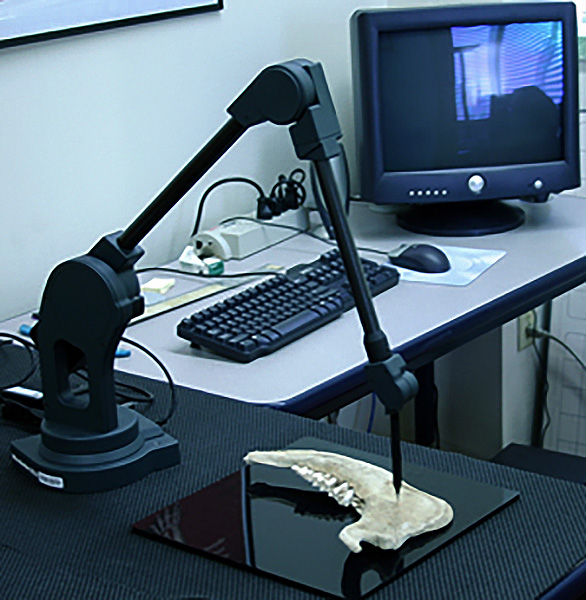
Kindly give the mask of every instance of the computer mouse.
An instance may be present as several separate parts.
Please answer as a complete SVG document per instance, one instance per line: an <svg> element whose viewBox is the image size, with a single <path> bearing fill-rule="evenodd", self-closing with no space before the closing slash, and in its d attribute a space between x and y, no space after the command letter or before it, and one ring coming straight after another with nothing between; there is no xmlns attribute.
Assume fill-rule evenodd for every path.
<svg viewBox="0 0 586 600"><path fill-rule="evenodd" d="M447 272L450 268L450 263L448 258L444 252L437 247L427 244L413 244L408 246L396 256L391 256L390 261L393 265L407 269L425 273L442 273Z"/></svg>

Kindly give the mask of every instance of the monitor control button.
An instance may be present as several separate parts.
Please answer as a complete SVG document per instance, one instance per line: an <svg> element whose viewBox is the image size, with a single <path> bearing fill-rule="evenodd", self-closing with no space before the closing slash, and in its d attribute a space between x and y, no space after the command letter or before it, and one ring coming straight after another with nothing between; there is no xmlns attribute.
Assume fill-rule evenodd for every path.
<svg viewBox="0 0 586 600"><path fill-rule="evenodd" d="M537 190L541 190L543 187L543 181L539 179L536 179L533 184L533 187Z"/></svg>
<svg viewBox="0 0 586 600"><path fill-rule="evenodd" d="M468 187L473 193L478 194L484 189L485 185L485 181L483 177L479 175L472 175L468 181Z"/></svg>

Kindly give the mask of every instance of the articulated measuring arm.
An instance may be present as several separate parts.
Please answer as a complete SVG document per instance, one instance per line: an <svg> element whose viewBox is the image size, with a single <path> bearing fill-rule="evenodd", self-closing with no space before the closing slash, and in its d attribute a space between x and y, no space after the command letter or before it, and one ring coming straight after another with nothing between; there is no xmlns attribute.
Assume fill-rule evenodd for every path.
<svg viewBox="0 0 586 600"><path fill-rule="evenodd" d="M393 430L393 467L397 492L401 483L401 466L398 430L398 410L416 391L416 382L398 355L392 355L386 338L379 326L370 294L346 219L331 161L342 153L339 140L342 135L321 65L302 59L267 67L228 108L231 118L188 164L174 178L126 230L105 236L87 254L58 265L51 274L43 295L39 322L33 331L40 353L45 409L41 435L14 442L12 449L16 460L31 470L65 482L62 487L68 491L96 491L130 483L151 471L176 464L179 460L177 443L145 418L116 405L113 375L114 351L129 321L143 312L144 306L134 265L143 253L139 243L165 215L221 157L249 127L265 122L289 126L297 157L314 163L365 334L364 343L369 359L367 378L397 425ZM76 397L70 389L69 378L82 364L88 368L89 395L83 398Z"/></svg>
<svg viewBox="0 0 586 600"><path fill-rule="evenodd" d="M407 369L401 356L392 354L386 337L379 324L369 290L343 208L346 199L340 198L332 160L343 153L339 141L342 134L321 65L304 61L295 61L265 70L229 109L230 114L247 127L266 119L283 124L296 120L289 129L298 158L313 161L340 252L350 284L364 332L364 344L369 360L366 370L367 379L372 389L391 416L392 458L395 490L399 493L402 481L402 464L400 448L400 432L398 412L405 403L416 395L418 388L417 380ZM287 107L286 113L275 114L270 111L280 111Z"/></svg>

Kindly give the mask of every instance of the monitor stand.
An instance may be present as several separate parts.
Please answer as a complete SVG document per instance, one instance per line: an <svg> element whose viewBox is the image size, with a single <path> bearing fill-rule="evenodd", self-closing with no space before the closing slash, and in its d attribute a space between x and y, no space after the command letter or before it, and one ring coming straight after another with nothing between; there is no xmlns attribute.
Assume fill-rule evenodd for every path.
<svg viewBox="0 0 586 600"><path fill-rule="evenodd" d="M437 203L411 206L404 211L398 213L397 222L400 227L412 232L438 236L452 236L459 237L478 236L505 232L519 227L525 221L525 214L521 208L498 201L477 201L473 202Z"/></svg>

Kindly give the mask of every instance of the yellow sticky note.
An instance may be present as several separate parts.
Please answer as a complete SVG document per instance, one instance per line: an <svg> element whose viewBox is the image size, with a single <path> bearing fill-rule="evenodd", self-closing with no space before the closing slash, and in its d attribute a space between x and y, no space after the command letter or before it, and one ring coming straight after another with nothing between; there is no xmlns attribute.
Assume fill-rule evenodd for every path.
<svg viewBox="0 0 586 600"><path fill-rule="evenodd" d="M141 290L144 292L154 292L164 294L168 291L173 287L175 283L175 279L171 278L158 278L156 277L141 285Z"/></svg>

